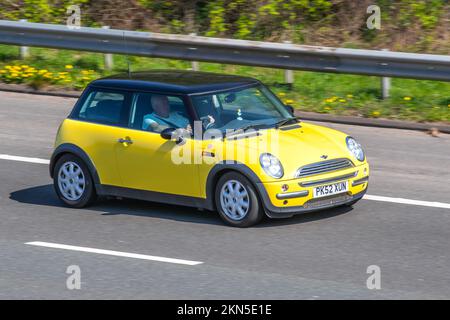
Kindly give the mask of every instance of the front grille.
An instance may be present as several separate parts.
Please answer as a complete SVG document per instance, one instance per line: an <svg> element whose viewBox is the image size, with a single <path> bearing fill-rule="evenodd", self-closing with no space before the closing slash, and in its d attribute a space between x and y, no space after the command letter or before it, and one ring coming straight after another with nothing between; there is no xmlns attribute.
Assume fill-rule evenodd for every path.
<svg viewBox="0 0 450 320"><path fill-rule="evenodd" d="M346 169L354 167L353 163L349 159L343 158L333 159L306 165L297 170L296 178L300 178L331 172Z"/></svg>
<svg viewBox="0 0 450 320"><path fill-rule="evenodd" d="M310 187L339 181L344 180L350 179L356 177L359 171L355 171L355 172L348 174L342 175L335 177L327 179L314 180L314 181L299 182L300 187ZM355 185L356 180L353 184L354 187Z"/></svg>
<svg viewBox="0 0 450 320"><path fill-rule="evenodd" d="M352 196L346 193L346 194L335 195L327 198L323 198L313 199L308 201L304 204L304 208L312 209L319 208L329 207L338 205L344 203L348 201L352 198Z"/></svg>

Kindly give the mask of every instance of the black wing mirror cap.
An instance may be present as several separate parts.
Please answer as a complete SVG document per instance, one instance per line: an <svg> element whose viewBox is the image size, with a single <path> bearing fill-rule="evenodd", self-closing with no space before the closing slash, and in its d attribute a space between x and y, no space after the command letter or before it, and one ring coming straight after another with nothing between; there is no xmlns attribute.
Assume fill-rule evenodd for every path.
<svg viewBox="0 0 450 320"><path fill-rule="evenodd" d="M183 145L185 142L185 138L183 135L184 131L185 133L187 131L184 129L178 128L174 128L170 127L172 128L167 128L163 130L160 134L163 139L174 141L177 143L175 144Z"/></svg>
<svg viewBox="0 0 450 320"><path fill-rule="evenodd" d="M293 106L289 105L285 105L286 110L292 114L292 115L294 114L294 110Z"/></svg>
<svg viewBox="0 0 450 320"><path fill-rule="evenodd" d="M167 128L163 130L162 130L160 134L162 138L168 140L172 140L174 138L174 134L176 130L176 128Z"/></svg>

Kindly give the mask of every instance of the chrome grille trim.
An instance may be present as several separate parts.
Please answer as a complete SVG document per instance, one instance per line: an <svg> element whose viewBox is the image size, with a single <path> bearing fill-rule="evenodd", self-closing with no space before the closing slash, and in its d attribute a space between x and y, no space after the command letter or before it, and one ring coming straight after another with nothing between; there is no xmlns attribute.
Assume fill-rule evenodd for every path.
<svg viewBox="0 0 450 320"><path fill-rule="evenodd" d="M278 194L276 195L277 199L281 200L286 199L296 198L300 197L304 197L310 194L308 190L302 190L304 191L292 192L282 194Z"/></svg>
<svg viewBox="0 0 450 320"><path fill-rule="evenodd" d="M358 173L358 171L355 171L355 172L348 174L335 177L327 179L316 180L312 181L301 182L298 184L302 187L308 187L330 183L342 180L344 180L356 177Z"/></svg>
<svg viewBox="0 0 450 320"><path fill-rule="evenodd" d="M369 177L367 175L366 177L356 180L352 183L353 188L354 187L365 183L369 181Z"/></svg>
<svg viewBox="0 0 450 320"><path fill-rule="evenodd" d="M337 159L333 159L306 165L298 169L296 174L296 178L301 178L309 176L341 170L342 170L354 167L352 161L346 158L339 158Z"/></svg>

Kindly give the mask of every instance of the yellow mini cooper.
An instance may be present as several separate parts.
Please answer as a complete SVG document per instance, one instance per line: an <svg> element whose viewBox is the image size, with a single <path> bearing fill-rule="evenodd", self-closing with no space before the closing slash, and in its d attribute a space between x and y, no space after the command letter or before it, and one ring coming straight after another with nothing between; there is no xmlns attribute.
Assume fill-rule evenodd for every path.
<svg viewBox="0 0 450 320"><path fill-rule="evenodd" d="M88 85L68 117L61 124L56 137L55 148L50 164L50 172L57 195L66 205L77 208L88 206L99 196L125 197L186 206L216 211L226 223L238 227L247 227L258 223L265 215L271 218L284 218L307 212L345 205L350 206L362 198L368 186L369 168L363 149L355 139L339 131L303 122L293 115L293 107L284 105L266 86L253 78L199 72L157 70L112 76L97 80Z"/></svg>

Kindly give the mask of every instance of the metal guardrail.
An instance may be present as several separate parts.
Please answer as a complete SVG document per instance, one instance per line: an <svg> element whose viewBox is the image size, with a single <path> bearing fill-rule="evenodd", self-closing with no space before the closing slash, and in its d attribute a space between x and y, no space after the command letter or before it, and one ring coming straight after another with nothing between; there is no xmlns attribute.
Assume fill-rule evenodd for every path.
<svg viewBox="0 0 450 320"><path fill-rule="evenodd" d="M165 58L267 67L285 69L378 76L450 81L450 56L353 49L306 46L284 43L279 43L213 38L188 35L178 35L82 27L78 29L69 29L67 26L0 20L0 43L15 45L45 47L107 53L112 53Z"/></svg>

